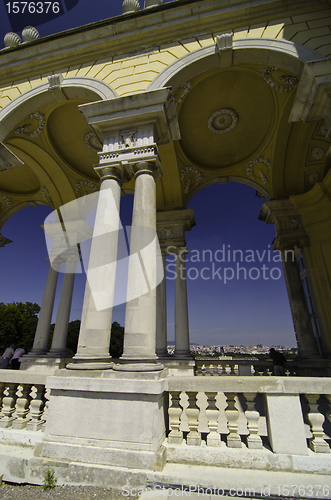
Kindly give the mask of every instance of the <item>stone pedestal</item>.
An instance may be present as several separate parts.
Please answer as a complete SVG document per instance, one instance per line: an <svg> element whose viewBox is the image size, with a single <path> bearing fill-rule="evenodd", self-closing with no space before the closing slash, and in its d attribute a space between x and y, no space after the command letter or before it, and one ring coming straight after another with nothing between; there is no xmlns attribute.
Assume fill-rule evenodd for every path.
<svg viewBox="0 0 331 500"><path fill-rule="evenodd" d="M298 395L282 394L264 394L267 413L267 419L268 435L271 448L274 453L296 455L308 455L308 451L304 425L300 400Z"/></svg>
<svg viewBox="0 0 331 500"><path fill-rule="evenodd" d="M47 378L47 387L51 389L51 393L44 438L40 444L37 455L47 458L92 464L104 464L108 466L155 470L163 468L165 458L164 449L162 445L166 435L167 393L166 370L151 372L115 372L111 370L103 373L90 371L88 377L77 372L59 371L58 376Z"/></svg>

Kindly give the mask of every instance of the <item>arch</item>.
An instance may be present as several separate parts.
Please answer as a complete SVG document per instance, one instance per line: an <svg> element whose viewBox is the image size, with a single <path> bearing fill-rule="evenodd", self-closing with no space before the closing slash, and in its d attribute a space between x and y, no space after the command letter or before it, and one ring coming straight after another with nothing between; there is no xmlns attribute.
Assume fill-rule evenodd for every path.
<svg viewBox="0 0 331 500"><path fill-rule="evenodd" d="M269 66L276 66L281 69L286 70L298 77L300 77L305 63L318 60L327 60L328 58L314 50L299 44L284 40L253 38L251 39L239 39L233 41L233 57L229 58L226 57L226 52L220 52L215 44L202 48L190 53L171 64L158 75L149 85L146 90L155 90L166 86L170 86L174 89L178 88L183 82L183 72L186 81L208 71L219 68L223 68L232 66L236 64L256 64L258 61Z"/></svg>
<svg viewBox="0 0 331 500"><path fill-rule="evenodd" d="M267 190L251 179L247 179L243 177L235 176L223 176L210 179L200 184L194 189L190 193L186 201L185 207L187 207L189 203L196 194L207 186L218 183L221 184L225 184L229 182L235 182L247 185L255 189L267 200L271 200L271 197Z"/></svg>
<svg viewBox="0 0 331 500"><path fill-rule="evenodd" d="M8 133L22 120L28 115L36 111L43 106L58 101L55 91L51 90L49 83L45 83L26 92L15 99L0 111L0 142L4 140ZM101 100L112 99L118 97L117 93L111 86L104 82L88 77L71 77L64 78L59 88L64 91L64 98L71 99L76 99L78 98L94 100Z"/></svg>
<svg viewBox="0 0 331 500"><path fill-rule="evenodd" d="M46 206L52 210L46 202L44 202L36 200L33 200L29 201L25 201L18 204L9 209L1 218L0 221L0 231L9 219L21 210L27 207L32 206Z"/></svg>

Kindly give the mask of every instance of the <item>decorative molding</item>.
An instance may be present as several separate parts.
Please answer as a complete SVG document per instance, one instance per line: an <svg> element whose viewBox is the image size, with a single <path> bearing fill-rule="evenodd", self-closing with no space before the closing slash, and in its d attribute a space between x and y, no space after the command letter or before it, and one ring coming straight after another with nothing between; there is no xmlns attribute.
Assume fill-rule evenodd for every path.
<svg viewBox="0 0 331 500"><path fill-rule="evenodd" d="M135 137L134 137L137 132L137 129L132 129L130 130L121 131L120 130L119 135L121 139L120 146L120 148L130 148L135 146L137 141Z"/></svg>
<svg viewBox="0 0 331 500"><path fill-rule="evenodd" d="M196 178L195 187L197 187L201 181L202 181L203 177L201 173L198 169L198 168L192 165L189 165L184 168L181 172L181 178L180 176L181 181L183 181L186 175L192 172L195 176ZM191 184L192 179L189 179L186 183L184 187L184 192L186 195L189 191Z"/></svg>
<svg viewBox="0 0 331 500"><path fill-rule="evenodd" d="M254 175L254 167L257 163L261 163L265 165L268 169L269 171L272 167L272 166L268 158L264 158L263 156L260 156L255 158L248 163L246 167L246 171L247 175L251 180L255 181L257 179ZM268 181L265 175L261 169L259 169L259 174L262 180L263 184L268 184Z"/></svg>
<svg viewBox="0 0 331 500"><path fill-rule="evenodd" d="M61 86L64 78L63 78L62 74L58 73L59 74L56 74L48 76L48 80L49 84L48 90L52 91L57 89L61 89Z"/></svg>
<svg viewBox="0 0 331 500"><path fill-rule="evenodd" d="M48 190L44 185L41 190L42 194L42 196L45 201L54 211L55 208L52 199Z"/></svg>
<svg viewBox="0 0 331 500"><path fill-rule="evenodd" d="M233 33L231 32L232 33L228 33L216 36L216 46L219 51L223 51L230 50L233 48Z"/></svg>
<svg viewBox="0 0 331 500"><path fill-rule="evenodd" d="M300 219L298 218L289 218L289 220L290 228L294 230L295 229L303 229L304 227Z"/></svg>
<svg viewBox="0 0 331 500"><path fill-rule="evenodd" d="M84 140L85 145L94 152L98 153L98 152L102 150L102 145L101 145L99 140L93 131L90 131L85 135Z"/></svg>
<svg viewBox="0 0 331 500"><path fill-rule="evenodd" d="M232 109L228 108L221 108L213 113L208 120L208 127L213 133L218 134L224 134L229 132L235 128L238 122L238 116L236 112Z"/></svg>
<svg viewBox="0 0 331 500"><path fill-rule="evenodd" d="M180 87L181 89L182 87L183 91L181 95L175 105L176 107L176 109L189 92L192 86L192 82L191 81L187 81L185 84Z"/></svg>
<svg viewBox="0 0 331 500"><path fill-rule="evenodd" d="M11 208L13 204L12 199L8 197L1 193L0 194L0 198L2 198L6 203L6 208L9 209Z"/></svg>
<svg viewBox="0 0 331 500"><path fill-rule="evenodd" d="M97 192L99 190L98 186L91 181L81 179L76 185L75 194L78 194L81 188L85 186L88 186L92 188L93 192Z"/></svg>
<svg viewBox="0 0 331 500"><path fill-rule="evenodd" d="M319 173L316 172L312 174L309 177L309 182L314 185L318 182L320 181L320 177Z"/></svg>
<svg viewBox="0 0 331 500"><path fill-rule="evenodd" d="M316 160L320 160L324 157L325 153L325 150L322 148L317 147L319 148L314 148L312 152L312 157Z"/></svg>
<svg viewBox="0 0 331 500"><path fill-rule="evenodd" d="M290 75L280 75L279 80L285 83L289 84L289 86L279 85L272 77L272 73L280 68L274 66L269 68L263 68L260 73L264 80L273 88L277 91L283 93L287 93L293 91L294 87L298 82L297 78Z"/></svg>
<svg viewBox="0 0 331 500"><path fill-rule="evenodd" d="M30 120L34 119L38 121L38 126L33 132L26 134L25 132L31 128L31 124L27 124L20 127L15 130L15 135L25 134L25 137L30 138L34 138L41 134L44 128L45 124L45 116L41 113L37 112L29 115L26 119L26 120Z"/></svg>

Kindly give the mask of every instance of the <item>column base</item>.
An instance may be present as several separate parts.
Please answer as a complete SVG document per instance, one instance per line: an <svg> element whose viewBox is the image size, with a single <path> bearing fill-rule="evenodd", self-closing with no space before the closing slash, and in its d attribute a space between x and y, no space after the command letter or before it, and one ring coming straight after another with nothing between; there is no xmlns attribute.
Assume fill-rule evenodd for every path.
<svg viewBox="0 0 331 500"><path fill-rule="evenodd" d="M107 357L103 358L83 358L75 360L74 357L71 363L67 364L66 369L71 370L108 370L112 369L114 364L111 357Z"/></svg>
<svg viewBox="0 0 331 500"><path fill-rule="evenodd" d="M114 371L135 372L143 372L160 371L164 369L164 365L160 363L153 363L143 362L141 363L123 363L115 364L113 365L113 369Z"/></svg>

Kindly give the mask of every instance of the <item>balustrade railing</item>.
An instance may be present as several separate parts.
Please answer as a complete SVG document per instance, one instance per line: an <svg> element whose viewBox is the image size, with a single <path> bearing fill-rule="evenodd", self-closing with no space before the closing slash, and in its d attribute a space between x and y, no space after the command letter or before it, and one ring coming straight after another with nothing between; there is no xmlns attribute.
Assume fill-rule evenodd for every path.
<svg viewBox="0 0 331 500"><path fill-rule="evenodd" d="M45 386L45 375L37 373L29 373L24 371L0 370L0 428L8 428L20 430L25 429L32 431L36 431L42 429L46 421L47 408L48 404L48 396Z"/></svg>
<svg viewBox="0 0 331 500"><path fill-rule="evenodd" d="M217 359L195 359L195 374L199 376L222 376L227 375L260 376L269 376L273 375L273 365L271 361L263 361L255 359L224 359L221 358ZM289 361L286 363L285 374L288 376L294 376L299 374L298 367L294 361Z"/></svg>
<svg viewBox="0 0 331 500"><path fill-rule="evenodd" d="M288 406L289 400L293 405L293 413L288 419L286 413L282 415L284 435L292 435L287 423L292 423L294 415L297 420L296 427L302 426L304 430L303 446L309 447L314 453L330 453L331 433L331 386L329 379L315 378L287 378L279 379L275 377L224 377L221 383L219 378L185 377L171 377L169 381L169 427L168 440L169 446L184 443L190 446L202 446L236 448L258 449L267 448L277 452L275 443L279 437L270 435L275 429L274 422L278 419L284 403L290 415L292 409ZM268 397L279 397L279 412L273 414L273 406L268 403ZM301 407L300 414L294 413ZM286 395L293 398L286 399Z"/></svg>

